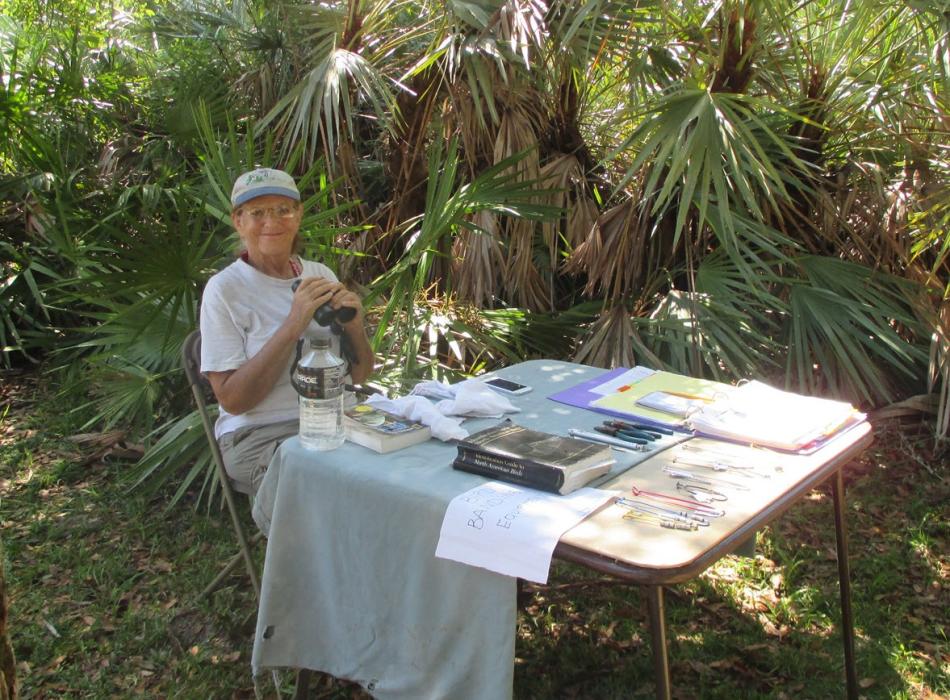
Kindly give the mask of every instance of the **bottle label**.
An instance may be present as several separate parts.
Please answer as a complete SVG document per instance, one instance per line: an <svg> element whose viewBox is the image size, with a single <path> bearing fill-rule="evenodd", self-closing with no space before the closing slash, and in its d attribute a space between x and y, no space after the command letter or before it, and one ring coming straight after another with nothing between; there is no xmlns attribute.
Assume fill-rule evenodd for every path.
<svg viewBox="0 0 950 700"><path fill-rule="evenodd" d="M320 368L314 367L304 367L298 366L293 377L293 384L300 397L320 400L337 398L343 394L344 388L344 369L342 365Z"/></svg>

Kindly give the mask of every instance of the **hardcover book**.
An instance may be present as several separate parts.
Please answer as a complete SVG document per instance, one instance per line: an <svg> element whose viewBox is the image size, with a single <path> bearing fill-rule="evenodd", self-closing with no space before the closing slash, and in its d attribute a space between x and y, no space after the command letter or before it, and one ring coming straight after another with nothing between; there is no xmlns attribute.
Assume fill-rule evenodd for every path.
<svg viewBox="0 0 950 700"><path fill-rule="evenodd" d="M402 418L367 404L360 404L344 412L343 424L345 436L347 440L380 453L386 453L405 448L429 439L432 435L429 427L421 423Z"/></svg>
<svg viewBox="0 0 950 700"><path fill-rule="evenodd" d="M458 455L453 464L454 468L491 478L565 495L608 472L614 460L609 446L595 444L534 430L507 421L499 425L476 433L458 442Z"/></svg>

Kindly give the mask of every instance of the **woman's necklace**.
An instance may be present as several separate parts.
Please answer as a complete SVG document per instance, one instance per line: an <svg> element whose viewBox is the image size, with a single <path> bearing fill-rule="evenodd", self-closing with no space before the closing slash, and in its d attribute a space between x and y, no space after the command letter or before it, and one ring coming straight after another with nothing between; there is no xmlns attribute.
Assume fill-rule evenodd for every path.
<svg viewBox="0 0 950 700"><path fill-rule="evenodd" d="M298 277L302 274L303 270L301 262L295 256L288 259L292 274L292 277ZM249 255L247 251L243 251L240 255L241 260L242 260L249 265L256 268L250 260Z"/></svg>

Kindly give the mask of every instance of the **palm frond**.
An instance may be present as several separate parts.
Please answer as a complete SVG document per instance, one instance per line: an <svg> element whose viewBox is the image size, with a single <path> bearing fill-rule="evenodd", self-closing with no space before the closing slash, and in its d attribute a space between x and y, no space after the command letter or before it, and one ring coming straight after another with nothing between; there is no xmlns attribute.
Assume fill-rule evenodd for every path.
<svg viewBox="0 0 950 700"><path fill-rule="evenodd" d="M633 343L633 326L629 312L623 305L614 305L591 324L586 336L580 343L573 355L572 361L602 368L631 367L637 364Z"/></svg>
<svg viewBox="0 0 950 700"><path fill-rule="evenodd" d="M777 200L787 197L787 186L792 183L799 189L808 189L799 175L808 168L795 154L785 136L770 124L770 116L785 114L785 109L766 100L735 94L715 93L695 87L681 87L666 93L650 106L643 122L623 144L620 149L639 148L639 154L624 176L618 189L631 180L643 164L649 164L643 192L651 203L651 214L657 216L669 209L675 210L674 245L692 216L698 228L707 223L710 205L715 203L720 209L718 233L722 243L734 251L743 247L743 239L736 234L732 211L761 220L763 216L762 202L770 202L774 209Z"/></svg>
<svg viewBox="0 0 950 700"><path fill-rule="evenodd" d="M909 305L912 285L907 281L847 262L818 256L803 256L799 261L805 283L792 286L789 297L790 319L788 339L787 377L792 386L808 394L826 391L852 400L872 403L893 401L902 386L923 386L923 377L920 369L926 361L925 351L919 343L908 343L901 335L900 328L920 339L923 330Z"/></svg>
<svg viewBox="0 0 950 700"><path fill-rule="evenodd" d="M143 456L127 476L128 489L140 489L147 494L152 494L173 479L180 479L178 487L166 507L172 508L195 485L199 486L198 503L205 497L209 505L217 489L217 477L199 412L195 410L158 427L149 436L158 439L148 447Z"/></svg>
<svg viewBox="0 0 950 700"><path fill-rule="evenodd" d="M387 128L393 114L397 111L394 96L389 84L379 70L363 57L344 48L327 46L324 55L319 55L315 64L295 87L287 93L257 125L257 133L263 133L265 129L275 127L283 135L285 144L283 152L285 156L300 143L309 162L317 161L319 153L325 153L332 165L337 156L337 149L344 139L355 138L354 115L358 112L354 99L357 93L368 103L380 125Z"/></svg>

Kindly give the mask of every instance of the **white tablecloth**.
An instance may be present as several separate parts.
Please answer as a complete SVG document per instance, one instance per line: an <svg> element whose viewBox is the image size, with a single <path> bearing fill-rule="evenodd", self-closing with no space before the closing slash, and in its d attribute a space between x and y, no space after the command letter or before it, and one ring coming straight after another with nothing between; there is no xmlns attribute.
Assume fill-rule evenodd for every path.
<svg viewBox="0 0 950 700"><path fill-rule="evenodd" d="M272 667L306 667L356 681L378 698L507 698L512 692L516 615L516 581L512 578L434 557L443 516L450 499L485 481L481 477L451 469L457 447L434 440L383 456L349 443L332 452L307 452L294 437L283 444L270 466L261 490L274 496L252 665L255 672ZM534 387L534 392L512 398L523 410L511 417L520 424L563 434L571 427L589 430L605 417L545 399L549 395L604 371L565 362L531 361L510 367L498 374ZM640 455L616 453L618 464L604 480L644 458ZM464 423L473 432L497 422L486 419Z"/></svg>

